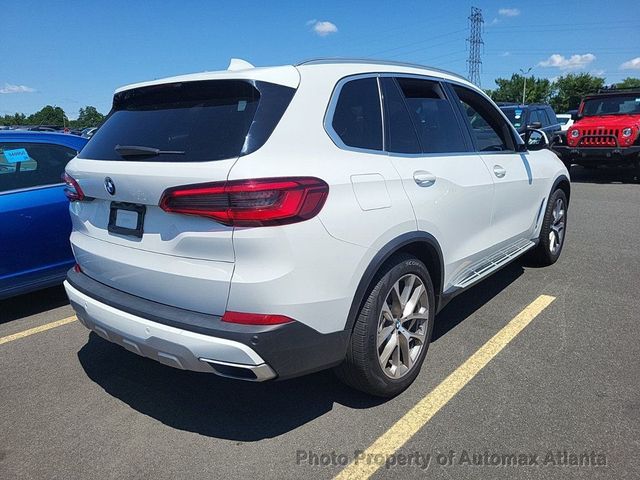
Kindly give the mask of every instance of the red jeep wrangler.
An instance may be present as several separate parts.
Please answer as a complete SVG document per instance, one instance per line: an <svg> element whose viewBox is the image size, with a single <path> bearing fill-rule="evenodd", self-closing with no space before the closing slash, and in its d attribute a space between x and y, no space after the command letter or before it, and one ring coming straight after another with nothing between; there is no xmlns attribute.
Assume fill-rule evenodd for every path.
<svg viewBox="0 0 640 480"><path fill-rule="evenodd" d="M582 100L577 114L572 117L577 121L567 130L566 141L552 147L560 157L566 165L578 164L587 168L594 168L600 165L626 165L635 166L640 172L640 88L631 89L604 89L595 94L588 95Z"/></svg>

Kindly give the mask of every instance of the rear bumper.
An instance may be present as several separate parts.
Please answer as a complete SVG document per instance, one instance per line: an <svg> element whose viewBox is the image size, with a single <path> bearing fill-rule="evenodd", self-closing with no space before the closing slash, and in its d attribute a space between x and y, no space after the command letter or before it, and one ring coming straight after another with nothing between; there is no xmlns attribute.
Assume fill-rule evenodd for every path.
<svg viewBox="0 0 640 480"><path fill-rule="evenodd" d="M555 146L553 149L561 158L565 163L570 162L585 165L613 165L634 164L640 162L640 146L634 146L622 148L614 147L595 147L591 148L583 147L573 147L562 145L564 146Z"/></svg>
<svg viewBox="0 0 640 480"><path fill-rule="evenodd" d="M263 381L275 378L289 378L336 365L345 357L348 337L347 332L342 331L329 334L322 334L298 322L273 326L259 326L241 325L223 322L219 316L204 314L162 304L131 295L100 283L81 273L70 270L64 285L71 303L81 323L102 337L135 353L176 368L211 373L244 380Z"/></svg>

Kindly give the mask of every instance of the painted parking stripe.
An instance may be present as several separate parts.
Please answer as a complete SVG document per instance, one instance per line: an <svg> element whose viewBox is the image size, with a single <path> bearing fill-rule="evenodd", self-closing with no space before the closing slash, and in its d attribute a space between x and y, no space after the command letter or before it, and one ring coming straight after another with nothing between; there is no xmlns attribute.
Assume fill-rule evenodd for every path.
<svg viewBox="0 0 640 480"><path fill-rule="evenodd" d="M0 338L0 345L33 335L39 333L55 328L71 323L77 320L76 316L72 316L67 318L49 323L20 332Z"/></svg>
<svg viewBox="0 0 640 480"><path fill-rule="evenodd" d="M377 471L382 465L373 461L366 462L367 455L383 454L383 458L395 452L400 448L414 435L503 349L541 312L554 301L556 297L541 295L514 318L435 388L421 400L370 446L364 451L364 460L350 463L335 478L340 480L353 479L367 479Z"/></svg>

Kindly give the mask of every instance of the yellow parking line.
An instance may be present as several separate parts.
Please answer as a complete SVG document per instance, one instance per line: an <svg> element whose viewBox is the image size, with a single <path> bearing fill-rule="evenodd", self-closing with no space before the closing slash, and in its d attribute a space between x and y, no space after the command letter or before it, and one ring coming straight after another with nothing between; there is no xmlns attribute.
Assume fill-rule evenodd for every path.
<svg viewBox="0 0 640 480"><path fill-rule="evenodd" d="M76 316L72 316L67 318L49 323L20 332L0 338L0 345L7 343L36 334L42 332L64 325L71 323L77 320Z"/></svg>
<svg viewBox="0 0 640 480"><path fill-rule="evenodd" d="M383 454L381 458L385 458L399 449L414 435L485 366L527 326L535 317L554 301L556 297L541 295L514 318L434 389L415 405L398 421L381 436L360 456L363 460L354 461L345 467L335 478L340 480L347 479L367 479L377 471L383 464L375 461L367 461L366 458L373 459L376 454Z"/></svg>

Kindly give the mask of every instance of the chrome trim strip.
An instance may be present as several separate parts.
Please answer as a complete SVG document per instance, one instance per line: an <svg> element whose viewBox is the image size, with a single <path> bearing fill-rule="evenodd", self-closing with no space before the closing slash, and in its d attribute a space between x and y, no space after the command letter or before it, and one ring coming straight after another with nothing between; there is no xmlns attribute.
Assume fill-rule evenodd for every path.
<svg viewBox="0 0 640 480"><path fill-rule="evenodd" d="M65 183L58 183L54 184L46 185L42 185L31 187L29 187L18 189L9 190L1 192L0 191L0 195L19 193L23 192L39 190L56 187L65 186Z"/></svg>
<svg viewBox="0 0 640 480"><path fill-rule="evenodd" d="M378 78L378 73L367 73L363 74L358 74L344 77L338 81L333 90L329 104L327 108L323 122L324 129L335 145L339 148L343 150L380 155L387 155L387 151L381 150L368 149L349 146L345 144L337 133L333 128L332 123L333 118L341 90L345 84L351 81L366 78ZM383 147L384 150L384 121L383 112L381 112ZM380 98L380 86L378 81L378 86L379 96ZM381 108L382 111L382 103Z"/></svg>
<svg viewBox="0 0 640 480"><path fill-rule="evenodd" d="M337 147L343 150L396 157L423 158L446 156L485 155L499 155L525 153L514 150L496 151L486 151L472 150L464 152L446 152L407 154L386 151L385 124L383 93L380 78L413 78L441 83L445 82L463 87L482 95L492 103L493 102L485 93L478 89L472 89L467 85L453 80L440 78L429 75L397 72L368 72L344 77L337 82L332 93L331 98L324 117L323 124L325 131ZM381 107L383 150L365 149L346 145L332 127L332 120L340 93L343 86L350 81L359 79L377 77L379 99ZM517 145L522 141L515 129L500 108L496 108L515 136L513 142ZM447 98L452 103L456 99Z"/></svg>

